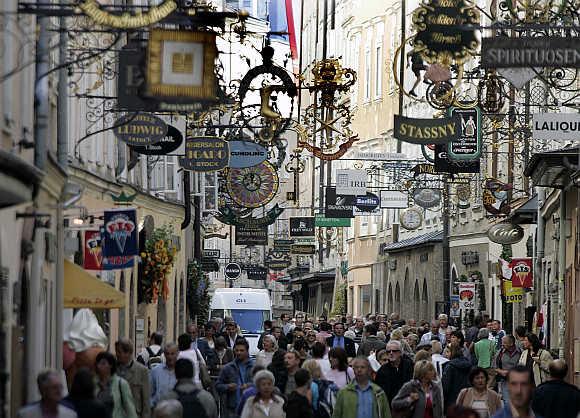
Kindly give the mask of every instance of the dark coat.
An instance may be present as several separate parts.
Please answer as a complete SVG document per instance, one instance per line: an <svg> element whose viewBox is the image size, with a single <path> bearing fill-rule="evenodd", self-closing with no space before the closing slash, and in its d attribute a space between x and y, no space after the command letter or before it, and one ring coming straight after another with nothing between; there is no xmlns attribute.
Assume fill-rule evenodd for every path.
<svg viewBox="0 0 580 418"><path fill-rule="evenodd" d="M532 407L535 414L543 416L545 418L576 418L580 410L580 391L577 387L560 380L550 380L539 385L535 390L533 398Z"/></svg>
<svg viewBox="0 0 580 418"><path fill-rule="evenodd" d="M347 357L351 357L352 358L356 357L356 349L354 341L350 338L344 337L344 347L347 354ZM332 336L327 338L327 346L331 348L333 347L334 336Z"/></svg>
<svg viewBox="0 0 580 418"><path fill-rule="evenodd" d="M266 329L260 336L257 345L258 350L262 350L263 348L263 340L266 335L270 335L272 334L272 330L270 329Z"/></svg>
<svg viewBox="0 0 580 418"><path fill-rule="evenodd" d="M392 402L392 409L395 411L401 411L400 416L411 410L410 418L423 418L425 413L425 408L427 399L427 395L424 391L419 380L412 380L403 386ZM443 418L444 414L443 407L442 391L439 382L432 382L432 395L433 417L436 418ZM418 394L419 398L413 406L413 403L409 402L409 395L414 392Z"/></svg>
<svg viewBox="0 0 580 418"><path fill-rule="evenodd" d="M465 388L470 387L470 383L468 377L472 364L466 357L462 356L461 357L455 358L445 364L442 379L443 394L444 396L445 412L449 406L455 404L460 391Z"/></svg>
<svg viewBox="0 0 580 418"><path fill-rule="evenodd" d="M241 373L237 360L234 360L226 365L221 371L216 384L216 390L221 394L226 394L226 406L230 411L235 411L239 399L236 391L228 391L228 384L235 383L239 385L239 381ZM252 369L254 365L254 361L249 358L245 371L245 375L243 378L245 383L252 383Z"/></svg>
<svg viewBox="0 0 580 418"><path fill-rule="evenodd" d="M409 357L403 355L401 358L401 362L398 369L389 363L384 364L378 371L374 382L383 389L390 403L393 400L404 384L410 381L413 377L414 363Z"/></svg>
<svg viewBox="0 0 580 418"><path fill-rule="evenodd" d="M290 394L286 403L284 406L284 410L286 413L286 418L314 418L313 410L307 398L294 391Z"/></svg>
<svg viewBox="0 0 580 418"><path fill-rule="evenodd" d="M385 348L386 346L385 342L380 339L374 335L369 335L365 340L359 347L357 353L358 356L363 356L368 357L372 352L376 352L380 350Z"/></svg>
<svg viewBox="0 0 580 418"><path fill-rule="evenodd" d="M61 402L65 405L76 411L78 418L109 418L110 416L106 408L102 402L96 399L81 399L73 398L69 395Z"/></svg>

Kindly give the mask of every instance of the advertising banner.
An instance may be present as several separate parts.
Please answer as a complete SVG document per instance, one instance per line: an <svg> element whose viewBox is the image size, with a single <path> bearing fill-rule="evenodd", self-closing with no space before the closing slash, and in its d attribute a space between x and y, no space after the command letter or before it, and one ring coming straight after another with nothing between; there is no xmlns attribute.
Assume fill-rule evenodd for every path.
<svg viewBox="0 0 580 418"><path fill-rule="evenodd" d="M547 140L580 141L580 113L541 113L539 114L533 114L532 133L533 138L540 141Z"/></svg>
<svg viewBox="0 0 580 418"><path fill-rule="evenodd" d="M510 264L512 271L512 286L515 288L533 288L533 275L532 258L513 258Z"/></svg>
<svg viewBox="0 0 580 418"><path fill-rule="evenodd" d="M353 208L356 200L356 196L337 195L335 187L326 187L325 210L325 216L329 218L354 218Z"/></svg>
<svg viewBox="0 0 580 418"><path fill-rule="evenodd" d="M139 254L138 243L138 233L136 225L136 209L116 209L112 210L104 211L104 241L106 244L103 248L103 256L108 258L113 257L135 256Z"/></svg>
<svg viewBox="0 0 580 418"><path fill-rule="evenodd" d="M476 287L475 283L466 283L460 282L458 292L459 290L459 305L460 309L475 309L475 305Z"/></svg>
<svg viewBox="0 0 580 418"><path fill-rule="evenodd" d="M524 37L512 38L496 36L492 38L483 38L481 52L481 67L486 68L526 67L559 67L580 68L580 40L576 37L559 37L555 36L545 37Z"/></svg>
<svg viewBox="0 0 580 418"><path fill-rule="evenodd" d="M362 196L366 194L367 172L364 170L337 169L336 174L336 193L339 195L358 196Z"/></svg>
<svg viewBox="0 0 580 418"><path fill-rule="evenodd" d="M507 280L503 280L503 291L506 304L507 303L518 303L523 302L524 293L524 289L520 287L513 287L512 281Z"/></svg>
<svg viewBox="0 0 580 418"><path fill-rule="evenodd" d="M83 268L86 270L102 270L103 255L102 250L102 245L101 234L99 230L87 230L84 232L83 261Z"/></svg>
<svg viewBox="0 0 580 418"><path fill-rule="evenodd" d="M444 118L430 119L425 119L411 118L395 115L394 124L394 137L402 141L417 144L447 144L449 141L457 139L459 137L461 125L459 119Z"/></svg>

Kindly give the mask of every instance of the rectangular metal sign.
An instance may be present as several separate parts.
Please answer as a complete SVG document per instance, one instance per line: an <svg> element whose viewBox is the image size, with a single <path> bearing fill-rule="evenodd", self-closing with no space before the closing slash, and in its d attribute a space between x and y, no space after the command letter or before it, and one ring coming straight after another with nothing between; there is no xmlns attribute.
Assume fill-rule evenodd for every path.
<svg viewBox="0 0 580 418"><path fill-rule="evenodd" d="M207 258L219 258L220 256L220 250L218 249L203 249L202 252L202 257Z"/></svg>
<svg viewBox="0 0 580 418"><path fill-rule="evenodd" d="M470 161L479 159L481 155L482 149L481 114L479 107L468 108L466 109L455 107L449 108L449 115L451 118L455 117L459 118L461 126L460 134L458 138L448 143L448 156L453 160L459 160Z"/></svg>
<svg viewBox="0 0 580 418"><path fill-rule="evenodd" d="M325 216L329 218L354 218L353 209L356 198L356 196L337 195L335 187L327 187L325 197Z"/></svg>
<svg viewBox="0 0 580 418"><path fill-rule="evenodd" d="M532 129L532 135L535 140L552 140L573 141L580 142L580 113L540 113L538 114L533 114Z"/></svg>
<svg viewBox="0 0 580 418"><path fill-rule="evenodd" d="M315 254L315 245L294 244L291 248L291 252L292 254L305 255L311 255Z"/></svg>
<svg viewBox="0 0 580 418"><path fill-rule="evenodd" d="M240 226L235 226L235 245L268 245L268 227L248 228Z"/></svg>
<svg viewBox="0 0 580 418"><path fill-rule="evenodd" d="M365 195L366 193L367 173L365 170L339 169L336 172L336 193L339 195L356 196Z"/></svg>
<svg viewBox="0 0 580 418"><path fill-rule="evenodd" d="M314 217L289 217L290 231L290 237L303 237L314 236L314 227L315 229Z"/></svg>
<svg viewBox="0 0 580 418"><path fill-rule="evenodd" d="M398 191L382 190L380 192L380 208L389 208L400 209L408 207L408 194Z"/></svg>
<svg viewBox="0 0 580 418"><path fill-rule="evenodd" d="M353 159L367 161L398 161L407 159L407 155L402 153L377 152L355 152L352 158Z"/></svg>
<svg viewBox="0 0 580 418"><path fill-rule="evenodd" d="M402 141L417 144L445 144L452 140L457 139L460 132L460 125L459 120L447 118L423 119L403 117L399 115L395 115L394 122L394 137Z"/></svg>
<svg viewBox="0 0 580 418"><path fill-rule="evenodd" d="M351 218L333 218L317 215L315 218L315 226L320 227L351 227Z"/></svg>
<svg viewBox="0 0 580 418"><path fill-rule="evenodd" d="M561 37L521 37L517 38L495 37L482 39L481 58L481 67L486 68L529 67L557 67L580 68L580 39L576 37L565 38Z"/></svg>

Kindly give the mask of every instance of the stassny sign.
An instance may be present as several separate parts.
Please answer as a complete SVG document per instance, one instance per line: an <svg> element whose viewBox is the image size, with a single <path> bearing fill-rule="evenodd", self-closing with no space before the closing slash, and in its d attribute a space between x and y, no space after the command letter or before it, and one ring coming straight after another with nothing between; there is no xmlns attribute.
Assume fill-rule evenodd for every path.
<svg viewBox="0 0 580 418"><path fill-rule="evenodd" d="M437 119L427 119L409 118L398 115L395 115L394 124L394 137L402 141L417 144L445 144L458 138L461 132L460 119L441 118Z"/></svg>

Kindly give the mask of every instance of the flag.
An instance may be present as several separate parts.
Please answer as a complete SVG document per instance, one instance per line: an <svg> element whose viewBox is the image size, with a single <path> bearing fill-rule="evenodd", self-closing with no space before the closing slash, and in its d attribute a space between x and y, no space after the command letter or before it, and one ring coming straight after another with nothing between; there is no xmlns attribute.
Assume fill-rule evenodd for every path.
<svg viewBox="0 0 580 418"><path fill-rule="evenodd" d="M512 270L511 266L509 262L505 260L500 258L499 260L501 267L501 274L503 278L507 280L511 280L512 276Z"/></svg>
<svg viewBox="0 0 580 418"><path fill-rule="evenodd" d="M123 269L130 268L134 266L134 256L119 255L121 256L102 256L102 270L118 270ZM113 242L109 242L105 239L101 239L101 243L103 254L107 254L107 246L112 245L117 245ZM106 236L104 231L104 227L101 227L100 233L101 237Z"/></svg>
<svg viewBox="0 0 580 418"><path fill-rule="evenodd" d="M136 219L136 209L120 209L118 210L110 210L104 212L104 224L103 226L104 232L102 236L106 244L103 249L103 256L108 257L116 257L133 256L138 255L138 241Z"/></svg>
<svg viewBox="0 0 580 418"><path fill-rule="evenodd" d="M513 258L510 264L512 272L512 287L529 288L533 288L533 277L532 258Z"/></svg>

